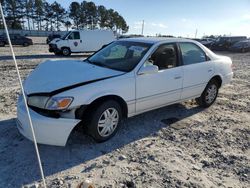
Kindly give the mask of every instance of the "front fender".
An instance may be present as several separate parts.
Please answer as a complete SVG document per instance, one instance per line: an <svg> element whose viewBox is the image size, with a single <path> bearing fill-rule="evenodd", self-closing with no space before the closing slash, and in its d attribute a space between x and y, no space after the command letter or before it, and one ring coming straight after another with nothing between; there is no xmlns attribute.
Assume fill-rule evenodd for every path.
<svg viewBox="0 0 250 188"><path fill-rule="evenodd" d="M100 81L68 90L57 95L55 96L70 96L74 97L74 100L71 105L70 108L76 108L83 105L88 105L90 104L97 99L108 95L115 95L121 98L126 102L134 101L135 99L135 80L133 76L128 76L124 75L119 77L111 78L106 80Z"/></svg>

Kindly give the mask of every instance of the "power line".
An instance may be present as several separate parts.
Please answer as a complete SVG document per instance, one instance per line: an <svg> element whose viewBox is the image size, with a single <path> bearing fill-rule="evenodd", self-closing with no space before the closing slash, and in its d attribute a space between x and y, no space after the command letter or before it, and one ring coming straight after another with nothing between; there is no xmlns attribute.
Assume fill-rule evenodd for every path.
<svg viewBox="0 0 250 188"><path fill-rule="evenodd" d="M25 106L27 113L29 121L29 123L31 130L34 143L35 148L38 161L39 165L39 167L41 175L43 182L44 188L46 188L46 184L45 180L42 166L39 152L35 135L31 118L29 110L27 103L27 101L26 97L22 83L22 82L19 70L17 64L14 52L11 41L9 35L8 29L7 26L3 12L2 6L0 2L0 9L3 22L3 23L5 30L8 41L11 51L13 59L17 73L18 78L21 89L22 95L24 100Z"/></svg>

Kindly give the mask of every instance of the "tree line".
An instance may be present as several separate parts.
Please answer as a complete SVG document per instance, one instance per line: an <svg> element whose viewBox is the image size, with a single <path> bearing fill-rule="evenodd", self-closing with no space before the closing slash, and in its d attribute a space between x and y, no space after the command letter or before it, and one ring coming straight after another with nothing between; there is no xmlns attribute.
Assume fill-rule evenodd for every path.
<svg viewBox="0 0 250 188"><path fill-rule="evenodd" d="M0 0L2 5L7 24L9 29L22 29L33 30L56 31L60 31L63 27L68 30L69 28L76 29L110 29L119 33L126 33L129 28L124 18L116 11L112 9L108 9L102 5L98 6L93 2L82 1L81 3L77 2L72 2L67 10L63 7L56 1L52 3L49 3L45 0ZM2 20L0 17L0 30L3 26Z"/></svg>

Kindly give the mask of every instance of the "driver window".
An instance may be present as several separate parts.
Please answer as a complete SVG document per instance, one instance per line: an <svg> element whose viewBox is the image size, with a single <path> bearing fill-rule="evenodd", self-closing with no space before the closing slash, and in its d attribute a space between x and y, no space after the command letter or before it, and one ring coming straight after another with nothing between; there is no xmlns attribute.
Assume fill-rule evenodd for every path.
<svg viewBox="0 0 250 188"><path fill-rule="evenodd" d="M80 35L79 32L72 32L68 37L69 40L76 40L80 39Z"/></svg>
<svg viewBox="0 0 250 188"><path fill-rule="evenodd" d="M177 66L177 56L175 46L174 44L165 44L158 47L158 48L151 56L149 59L149 63L150 62L154 65L158 66L159 70L162 70L172 68Z"/></svg>

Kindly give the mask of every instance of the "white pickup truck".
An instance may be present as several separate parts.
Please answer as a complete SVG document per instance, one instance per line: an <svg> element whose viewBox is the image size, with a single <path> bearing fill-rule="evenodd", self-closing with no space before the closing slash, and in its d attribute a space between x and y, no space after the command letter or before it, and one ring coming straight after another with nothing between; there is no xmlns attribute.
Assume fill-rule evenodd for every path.
<svg viewBox="0 0 250 188"><path fill-rule="evenodd" d="M217 55L198 42L184 39L166 38L132 38L130 39L122 39L114 42L103 48L85 60L67 60L49 61L42 63L29 75L24 83L25 92L27 96L29 109L38 143L62 146L66 144L68 136L76 125L85 126L88 133L98 142L105 141L116 134L122 118L131 117L144 112L175 103L195 98L199 105L204 107L208 107L213 104L216 99L219 88L230 82L233 76L231 58ZM32 139L27 113L25 109L24 101L21 95L18 101L17 117L17 126L21 133L28 138Z"/></svg>
<svg viewBox="0 0 250 188"><path fill-rule="evenodd" d="M53 39L49 44L49 52L53 52L57 55L61 54L65 56L69 56L71 53L88 52L94 52L98 50L103 46L108 44L116 39L114 35L113 31L107 30L73 30L75 31L70 31L63 36L64 37Z"/></svg>

